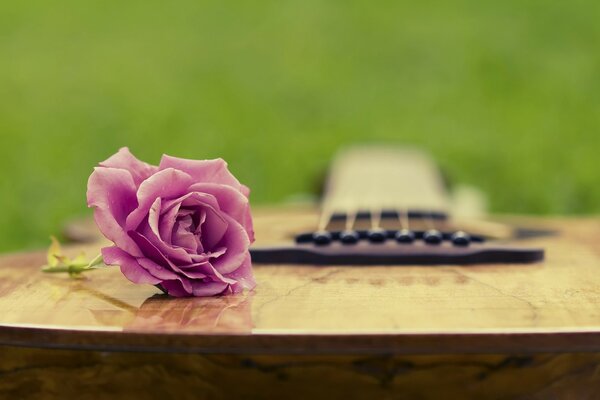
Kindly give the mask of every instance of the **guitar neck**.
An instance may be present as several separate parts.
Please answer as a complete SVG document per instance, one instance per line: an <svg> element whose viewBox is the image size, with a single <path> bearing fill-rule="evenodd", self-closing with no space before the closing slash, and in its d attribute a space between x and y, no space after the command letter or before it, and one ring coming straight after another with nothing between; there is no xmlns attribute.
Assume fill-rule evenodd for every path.
<svg viewBox="0 0 600 400"><path fill-rule="evenodd" d="M433 213L448 214L450 201L443 180L434 162L425 154L416 150L387 147L356 147L344 151L335 158L331 168L322 205L323 214L348 214L360 212L374 212Z"/></svg>

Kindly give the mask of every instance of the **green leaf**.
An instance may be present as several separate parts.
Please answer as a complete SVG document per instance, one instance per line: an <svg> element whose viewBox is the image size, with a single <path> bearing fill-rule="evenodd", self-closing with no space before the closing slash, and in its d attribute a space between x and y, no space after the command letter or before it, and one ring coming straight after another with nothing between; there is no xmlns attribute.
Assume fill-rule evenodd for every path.
<svg viewBox="0 0 600 400"><path fill-rule="evenodd" d="M89 262L84 252L81 253L73 259L70 258L63 254L62 247L56 238L52 235L50 244L47 255L47 265L42 266L42 271L48 273L68 273L71 278L79 278L84 271L96 269L100 268L104 264L101 253Z"/></svg>
<svg viewBox="0 0 600 400"><path fill-rule="evenodd" d="M50 238L51 240L51 244L48 250L47 257L47 262L49 266L57 266L59 262L58 255L62 254L62 249L60 244L56 237L52 236Z"/></svg>

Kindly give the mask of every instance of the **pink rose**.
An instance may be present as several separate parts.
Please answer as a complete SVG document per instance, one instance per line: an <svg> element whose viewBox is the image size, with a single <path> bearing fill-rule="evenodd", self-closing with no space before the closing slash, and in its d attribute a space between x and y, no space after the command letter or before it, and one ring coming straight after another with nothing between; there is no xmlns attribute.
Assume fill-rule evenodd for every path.
<svg viewBox="0 0 600 400"><path fill-rule="evenodd" d="M93 207L95 221L103 235L113 242L114 246L101 249L104 262L110 265L119 265L123 274L132 282L156 285L172 296L209 296L227 293L236 293L255 286L248 246L255 240L248 198L249 190L230 173L224 160L188 160L163 155L158 167L141 162L130 153L128 148L122 148L114 155L95 168L88 182L87 199L89 207Z"/></svg>

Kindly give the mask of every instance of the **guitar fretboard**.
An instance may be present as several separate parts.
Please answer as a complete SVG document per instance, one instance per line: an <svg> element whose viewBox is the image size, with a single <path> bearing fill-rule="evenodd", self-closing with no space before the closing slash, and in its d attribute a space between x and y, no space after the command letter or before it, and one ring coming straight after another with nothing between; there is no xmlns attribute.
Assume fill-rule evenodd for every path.
<svg viewBox="0 0 600 400"><path fill-rule="evenodd" d="M331 168L322 205L320 228L325 228L334 216L354 216L365 213L376 216L392 213L399 215L418 214L446 214L449 209L449 199L442 179L434 163L424 154L415 150L379 147L361 147L347 150L337 156Z"/></svg>

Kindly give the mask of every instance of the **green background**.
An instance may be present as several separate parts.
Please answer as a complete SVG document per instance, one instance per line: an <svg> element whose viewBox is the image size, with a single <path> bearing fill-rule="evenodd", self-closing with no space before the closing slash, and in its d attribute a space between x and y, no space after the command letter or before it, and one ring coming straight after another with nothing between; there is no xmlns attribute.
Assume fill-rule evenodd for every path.
<svg viewBox="0 0 600 400"><path fill-rule="evenodd" d="M67 218L86 214L84 188L93 166L126 144L141 159L156 163L162 153L191 158L225 157L234 173L253 189L253 203L280 202L295 193L310 192L333 152L343 144L374 141L424 146L437 158L453 180L478 186L488 194L492 210L500 212L555 213L588 213L600 211L600 7L597 1L548 2L518 0L438 2L359 1L64 1L0 1L0 251L43 246Z"/></svg>

